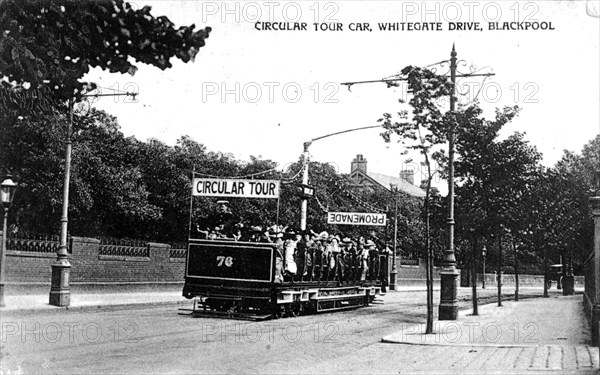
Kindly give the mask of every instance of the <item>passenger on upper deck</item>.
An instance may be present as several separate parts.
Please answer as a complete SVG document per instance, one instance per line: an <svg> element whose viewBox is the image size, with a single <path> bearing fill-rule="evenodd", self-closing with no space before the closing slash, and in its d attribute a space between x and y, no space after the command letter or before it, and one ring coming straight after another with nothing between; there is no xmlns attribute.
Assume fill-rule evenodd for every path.
<svg viewBox="0 0 600 375"><path fill-rule="evenodd" d="M196 223L196 230L199 235L207 239L213 239L226 238L231 235L234 224L234 218L229 206L229 202L225 200L220 200L216 202L216 206L213 213L203 220L201 221L202 225Z"/></svg>

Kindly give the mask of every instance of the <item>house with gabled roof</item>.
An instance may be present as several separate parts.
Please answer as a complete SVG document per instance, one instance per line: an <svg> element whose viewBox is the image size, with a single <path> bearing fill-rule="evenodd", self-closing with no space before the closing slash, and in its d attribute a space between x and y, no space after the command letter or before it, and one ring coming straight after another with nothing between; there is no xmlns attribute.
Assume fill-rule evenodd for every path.
<svg viewBox="0 0 600 375"><path fill-rule="evenodd" d="M424 190L414 184L414 171L410 171L404 170L400 172L399 177L370 172L367 169L367 160L362 154L358 154L351 164L350 180L353 182L356 187L371 187L377 189L383 189L391 191L393 187L398 189L398 191L416 198L424 198L426 193Z"/></svg>

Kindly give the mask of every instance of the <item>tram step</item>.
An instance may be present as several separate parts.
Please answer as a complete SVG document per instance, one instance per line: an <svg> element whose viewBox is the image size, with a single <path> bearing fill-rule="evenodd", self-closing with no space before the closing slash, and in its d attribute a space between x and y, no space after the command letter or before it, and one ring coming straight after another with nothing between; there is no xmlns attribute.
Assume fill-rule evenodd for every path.
<svg viewBox="0 0 600 375"><path fill-rule="evenodd" d="M215 317L227 319L246 320L254 321L258 321L265 320L271 318L271 314L262 314L240 313L235 313L207 310L197 310L187 314L195 318L208 317Z"/></svg>

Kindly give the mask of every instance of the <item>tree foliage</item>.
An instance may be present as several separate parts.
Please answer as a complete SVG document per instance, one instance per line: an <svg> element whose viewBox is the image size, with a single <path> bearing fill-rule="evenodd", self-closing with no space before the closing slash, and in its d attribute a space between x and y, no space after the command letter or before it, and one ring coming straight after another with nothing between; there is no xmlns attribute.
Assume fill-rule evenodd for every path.
<svg viewBox="0 0 600 375"><path fill-rule="evenodd" d="M135 238L156 241L186 241L189 229L191 182L192 172L196 171L196 177L239 177L282 180L280 202L269 199L230 199L230 206L237 220L247 225L258 225L265 228L276 223L297 228L300 214L299 179L302 164L301 160L288 166L286 170L280 170L275 162L252 156L249 161L238 160L231 154L210 151L203 145L187 136L181 137L173 147L155 139L142 142L133 137L125 137L120 129L116 118L102 111L93 110L86 116L75 116L75 128L71 177L69 227L71 235L94 237L102 236ZM65 115L42 119L26 117L16 122L1 121L2 149L0 163L19 174L19 190L13 205L14 214L9 221L24 232L58 233L59 229L62 199L62 165L64 129L59 125ZM308 224L315 231L341 232L350 235L374 235L384 241L386 230L361 227L343 226L331 227L326 222L326 211L369 211L373 208L390 209L391 196L367 189L359 191L346 176L337 172L331 165L311 161L311 185L316 186L316 198L308 202ZM216 198L194 197L192 204L192 223L202 226L215 207ZM400 197L400 214L412 224L419 221L419 210L413 198ZM400 244L414 253L413 245L419 241L412 239L401 239ZM411 226L409 231L401 224L401 232L419 237L419 232Z"/></svg>
<svg viewBox="0 0 600 375"><path fill-rule="evenodd" d="M0 42L0 79L4 77L3 88L12 92L43 87L51 100L65 100L77 98L96 86L92 83L82 82L81 78L92 68L97 67L112 72L135 74L137 67L132 60L158 67L163 70L172 67L171 58L176 57L185 62L192 61L210 33L210 27L195 31L195 25L176 28L167 17L153 17L149 5L137 10L124 0L100 0L92 1L60 0L39 1L33 0L5 0L0 3L0 22L3 26ZM3 96L17 104L18 98L5 91Z"/></svg>

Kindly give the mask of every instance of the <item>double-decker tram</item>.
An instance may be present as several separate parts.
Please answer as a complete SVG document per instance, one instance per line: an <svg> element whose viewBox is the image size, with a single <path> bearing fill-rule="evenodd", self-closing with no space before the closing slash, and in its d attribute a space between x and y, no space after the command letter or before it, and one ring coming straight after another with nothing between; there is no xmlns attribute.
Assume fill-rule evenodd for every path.
<svg viewBox="0 0 600 375"><path fill-rule="evenodd" d="M191 311L192 316L219 316L260 320L264 319L296 316L302 313L314 313L367 306L382 294L386 284L388 255L379 251L373 241L361 238L357 241L330 235L326 232L316 233L309 231L295 232L290 230L280 231L276 225L275 229L251 228L249 236L228 238L223 238L209 228L204 234L204 238L189 238L183 296L194 301ZM220 180L216 181L195 178L193 195L224 196L255 198L258 193L260 198L279 197L279 181ZM226 217L226 201L219 201L221 208L217 213L217 221ZM261 188L250 190L250 182Z"/></svg>

